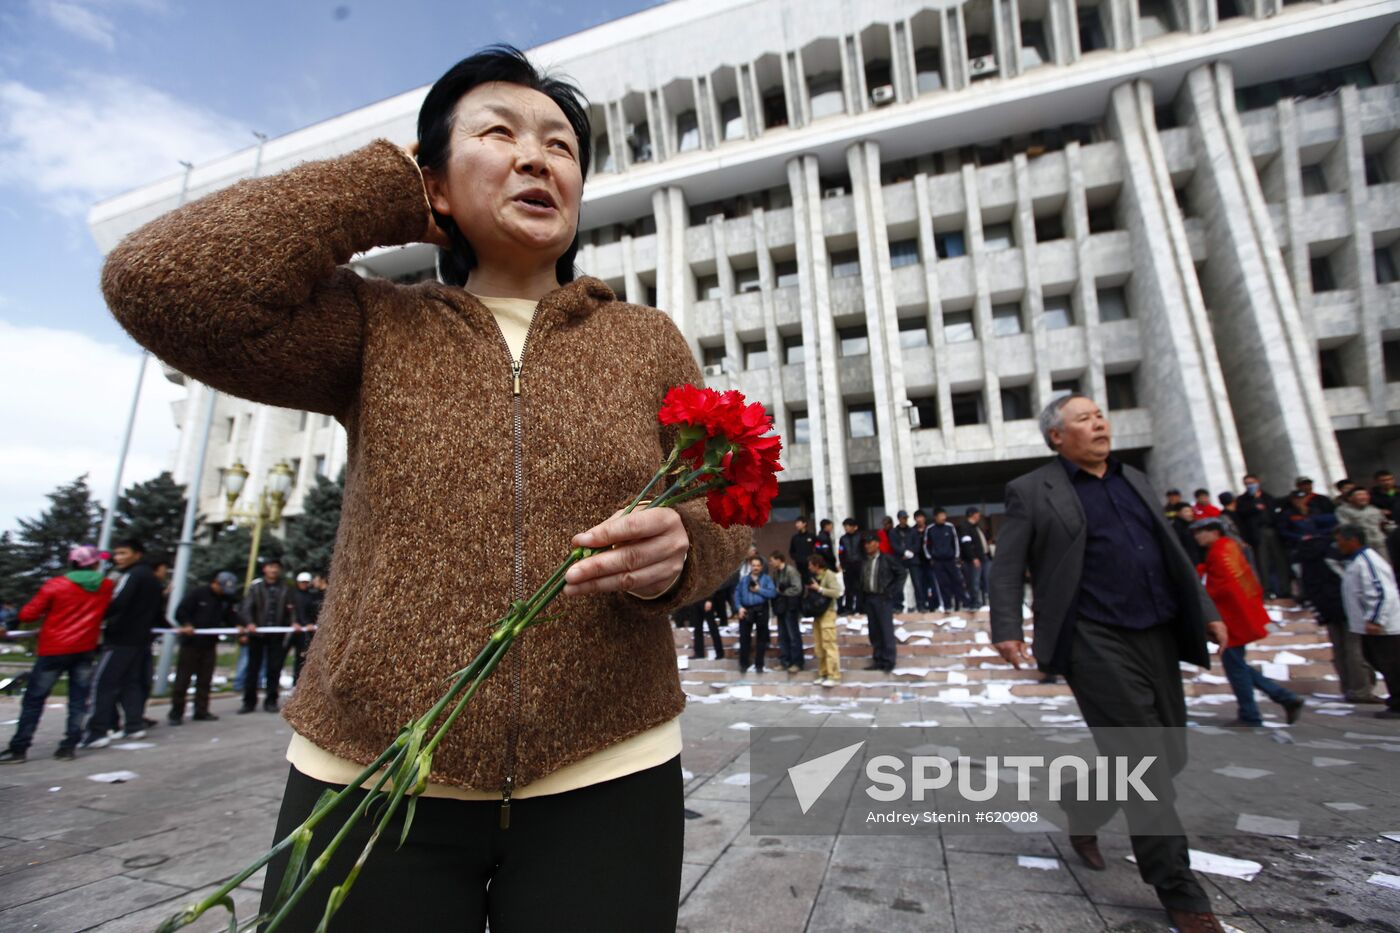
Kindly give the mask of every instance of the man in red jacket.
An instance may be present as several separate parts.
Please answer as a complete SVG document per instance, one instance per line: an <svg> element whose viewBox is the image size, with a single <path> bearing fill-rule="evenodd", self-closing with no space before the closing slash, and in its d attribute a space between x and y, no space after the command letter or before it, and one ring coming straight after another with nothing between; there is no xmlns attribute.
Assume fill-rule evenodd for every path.
<svg viewBox="0 0 1400 933"><path fill-rule="evenodd" d="M1204 562L1196 568L1203 575L1206 591L1220 613L1229 633L1229 644L1222 652L1223 666L1238 703L1238 718L1232 725L1252 727L1262 726L1263 722L1254 694L1257 688L1283 707L1288 725L1294 723L1302 712L1304 701L1291 691L1264 675L1245 660L1246 645L1264 638L1268 633L1269 618L1264 604L1262 587L1250 567L1242 548L1226 534L1220 518L1206 518L1195 521L1190 527L1197 543L1204 553Z"/></svg>
<svg viewBox="0 0 1400 933"><path fill-rule="evenodd" d="M99 572L100 555L95 547L85 545L72 549L69 556L70 572L48 580L18 615L21 622L43 621L38 637L37 657L26 686L18 727L6 751L0 753L0 764L23 763L49 695L60 677L66 673L69 678L67 731L54 757L71 761L79 742L92 678L93 663L103 620L112 598L114 585Z"/></svg>

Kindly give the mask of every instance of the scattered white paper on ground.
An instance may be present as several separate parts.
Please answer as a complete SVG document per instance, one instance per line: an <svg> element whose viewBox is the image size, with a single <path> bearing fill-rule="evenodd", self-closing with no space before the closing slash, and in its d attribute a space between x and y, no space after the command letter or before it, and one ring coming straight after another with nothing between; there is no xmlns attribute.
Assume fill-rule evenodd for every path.
<svg viewBox="0 0 1400 933"><path fill-rule="evenodd" d="M677 654L677 668L680 670L688 670L690 658L689 655L683 654Z"/></svg>
<svg viewBox="0 0 1400 933"><path fill-rule="evenodd" d="M1319 714L1333 716L1346 716L1351 715L1352 711L1350 708L1320 708L1312 711Z"/></svg>
<svg viewBox="0 0 1400 933"><path fill-rule="evenodd" d="M50 792L57 792L61 790L61 786L53 786L47 789Z"/></svg>
<svg viewBox="0 0 1400 933"><path fill-rule="evenodd" d="M1046 723L1075 723L1083 721L1079 715L1069 714L1058 714L1056 715L1046 715L1041 717L1041 722Z"/></svg>
<svg viewBox="0 0 1400 933"><path fill-rule="evenodd" d="M138 741L131 741L112 745L111 747L115 749L128 750L139 750L157 747L155 743Z"/></svg>
<svg viewBox="0 0 1400 933"><path fill-rule="evenodd" d="M925 646L932 645L932 640L927 637L919 637L913 639L908 643L912 646Z"/></svg>
<svg viewBox="0 0 1400 933"><path fill-rule="evenodd" d="M759 774L752 774L748 772L740 772L731 775L723 779L721 783L732 786L748 786L762 780L764 776Z"/></svg>
<svg viewBox="0 0 1400 933"><path fill-rule="evenodd" d="M730 685L727 690L731 696L742 698L748 698L752 697L752 687L747 685ZM719 685L721 688L725 685Z"/></svg>
<svg viewBox="0 0 1400 933"><path fill-rule="evenodd" d="M1260 671L1264 677L1274 680L1285 680L1289 679L1289 672L1288 665L1282 663L1272 662L1263 662L1259 664Z"/></svg>
<svg viewBox="0 0 1400 933"><path fill-rule="evenodd" d="M967 625L967 620L962 618L955 617L948 620L947 623L950 629L957 630L965 629Z"/></svg>
<svg viewBox="0 0 1400 933"><path fill-rule="evenodd" d="M1350 765L1355 763L1351 761L1342 759L1319 756L1315 756L1312 760L1313 767L1332 767Z"/></svg>
<svg viewBox="0 0 1400 933"><path fill-rule="evenodd" d="M744 731L748 731L754 727L751 723L740 721L742 722L731 723L727 728Z"/></svg>
<svg viewBox="0 0 1400 933"><path fill-rule="evenodd" d="M899 667L892 670L891 673L896 676L906 676L922 678L926 677L930 671L928 668L912 667Z"/></svg>
<svg viewBox="0 0 1400 933"><path fill-rule="evenodd" d="M985 631L980 631L980 630L974 633L974 643L983 645L990 644L990 639L989 634Z"/></svg>
<svg viewBox="0 0 1400 933"><path fill-rule="evenodd" d="M899 724L906 727L938 727L941 722L934 720L924 720L920 721L910 721Z"/></svg>
<svg viewBox="0 0 1400 933"><path fill-rule="evenodd" d="M1018 857L1018 865L1023 868L1043 870L1060 870L1061 864L1058 858L1039 857L1022 855Z"/></svg>
<svg viewBox="0 0 1400 933"><path fill-rule="evenodd" d="M1346 812L1357 811L1367 809L1365 806L1352 802L1325 802L1324 806L1339 812Z"/></svg>
<svg viewBox="0 0 1400 933"><path fill-rule="evenodd" d="M1380 833L1381 837L1394 842L1400 843L1400 832L1388 832L1384 833Z"/></svg>
<svg viewBox="0 0 1400 933"><path fill-rule="evenodd" d="M694 779L694 774L690 770L682 768L682 776L683 780L688 781Z"/></svg>
<svg viewBox="0 0 1400 933"><path fill-rule="evenodd" d="M874 714L859 712L852 712L845 714L849 717L861 720L866 720L875 719Z"/></svg>
<svg viewBox="0 0 1400 933"><path fill-rule="evenodd" d="M1290 651L1281 651L1274 655L1272 662L1276 664L1285 665L1294 665L1310 663L1308 659Z"/></svg>
<svg viewBox="0 0 1400 933"><path fill-rule="evenodd" d="M1236 826L1237 831L1295 839L1299 838L1300 830L1300 820L1241 813L1237 819Z"/></svg>
<svg viewBox="0 0 1400 933"><path fill-rule="evenodd" d="M1377 872L1373 874L1367 879L1368 883L1373 884L1395 890L1400 890L1400 875Z"/></svg>
<svg viewBox="0 0 1400 933"><path fill-rule="evenodd" d="M1215 685L1222 685L1228 683L1228 678L1218 675L1203 672L1196 676L1195 682L1199 683Z"/></svg>
<svg viewBox="0 0 1400 933"><path fill-rule="evenodd" d="M939 692L938 699L946 701L959 701L971 699L970 689L959 687L957 688L948 688Z"/></svg>
<svg viewBox="0 0 1400 933"><path fill-rule="evenodd" d="M1214 773L1233 778L1245 780L1253 780L1271 775L1273 772L1263 769L1244 767L1231 764L1222 768L1213 769Z"/></svg>
<svg viewBox="0 0 1400 933"><path fill-rule="evenodd" d="M946 675L946 682L950 684L965 684L970 681L966 674L959 671L949 671Z"/></svg>
<svg viewBox="0 0 1400 933"><path fill-rule="evenodd" d="M895 629L894 634L898 641L902 643L908 641L911 636L909 632L902 626Z"/></svg>
<svg viewBox="0 0 1400 933"><path fill-rule="evenodd" d="M96 782L113 783L121 783L136 779L140 776L132 771L121 770L117 771L100 773L89 775L88 779Z"/></svg>
<svg viewBox="0 0 1400 933"><path fill-rule="evenodd" d="M1011 690L1011 685L1006 683L997 683L993 682L985 685L983 689L983 697L984 701L999 703L1013 702L1014 700Z"/></svg>
<svg viewBox="0 0 1400 933"><path fill-rule="evenodd" d="M1263 867L1260 863L1251 860L1235 858L1193 849L1189 849L1189 863L1192 870L1205 873L1237 878L1247 881L1252 881ZM1127 855L1127 860L1135 864L1137 860L1134 855Z"/></svg>

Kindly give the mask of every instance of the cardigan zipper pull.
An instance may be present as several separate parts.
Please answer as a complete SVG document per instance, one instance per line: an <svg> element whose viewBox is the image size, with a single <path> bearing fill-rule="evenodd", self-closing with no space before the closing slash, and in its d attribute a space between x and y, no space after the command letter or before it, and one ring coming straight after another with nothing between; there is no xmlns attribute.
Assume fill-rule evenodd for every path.
<svg viewBox="0 0 1400 933"><path fill-rule="evenodd" d="M510 824L510 810L512 791L514 780L513 775L507 777L502 789L502 799L500 815L500 828L504 830L509 828Z"/></svg>
<svg viewBox="0 0 1400 933"><path fill-rule="evenodd" d="M513 383L513 395L517 396L521 396L521 365L519 361L513 361L512 365Z"/></svg>

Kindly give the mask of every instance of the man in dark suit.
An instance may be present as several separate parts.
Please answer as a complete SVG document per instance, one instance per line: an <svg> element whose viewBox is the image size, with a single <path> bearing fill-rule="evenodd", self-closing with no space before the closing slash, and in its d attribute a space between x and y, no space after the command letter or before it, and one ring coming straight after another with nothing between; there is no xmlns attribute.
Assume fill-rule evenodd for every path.
<svg viewBox="0 0 1400 933"><path fill-rule="evenodd" d="M1055 400L1040 415L1041 432L1057 458L1006 486L1006 511L990 582L992 639L997 652L1016 667L1033 663L1047 671L1063 674L1101 748L1115 737L1132 736L1134 753L1158 755L1172 775L1184 765L1186 712L1178 661L1209 667L1207 637L1225 647L1229 637L1182 547L1156 507L1160 499L1143 473L1112 458L1110 427L1098 404L1075 393ZM1153 789L1161 801L1149 821L1128 811L1133 846L1143 880L1154 886L1174 925L1181 931L1222 931L1207 895L1189 868L1188 844L1174 810L1170 774L1164 774ZM1094 834L1119 808L1113 801L1077 803L1070 793L1064 797L1073 848L1091 869L1105 868ZM1034 620L1034 657L1028 654L1022 628L1022 590L1025 571L1032 575Z"/></svg>
<svg viewBox="0 0 1400 933"><path fill-rule="evenodd" d="M868 634L872 647L872 663L866 666L866 670L893 671L896 659L896 642L893 623L893 614L896 600L901 598L907 574L902 563L891 556L881 553L879 536L868 532L864 537L865 559L860 571L861 597L867 617Z"/></svg>

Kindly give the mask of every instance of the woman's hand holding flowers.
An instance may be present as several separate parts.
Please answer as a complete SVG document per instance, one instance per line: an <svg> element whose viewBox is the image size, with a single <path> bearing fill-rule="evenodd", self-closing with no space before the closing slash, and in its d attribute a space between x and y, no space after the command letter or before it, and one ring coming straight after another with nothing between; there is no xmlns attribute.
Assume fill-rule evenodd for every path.
<svg viewBox="0 0 1400 933"><path fill-rule="evenodd" d="M565 575L566 585L562 595L571 596L618 591L624 591L645 599L653 599L663 595L675 583L683 568L690 544L688 535L678 513L674 509L662 507L635 511L626 515L621 509L610 518L573 538L570 546L595 549L611 548L575 564Z"/></svg>

